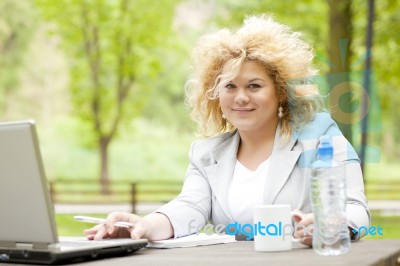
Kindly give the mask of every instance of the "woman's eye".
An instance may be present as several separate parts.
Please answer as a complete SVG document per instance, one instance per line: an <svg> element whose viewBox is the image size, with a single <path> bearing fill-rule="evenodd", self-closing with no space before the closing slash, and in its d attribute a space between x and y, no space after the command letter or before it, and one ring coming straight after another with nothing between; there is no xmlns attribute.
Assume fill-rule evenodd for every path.
<svg viewBox="0 0 400 266"><path fill-rule="evenodd" d="M230 83L226 85L225 88L230 89L232 89L236 87L232 84Z"/></svg>
<svg viewBox="0 0 400 266"><path fill-rule="evenodd" d="M249 87L250 88L255 89L253 88L258 88L262 87L258 84L250 84Z"/></svg>

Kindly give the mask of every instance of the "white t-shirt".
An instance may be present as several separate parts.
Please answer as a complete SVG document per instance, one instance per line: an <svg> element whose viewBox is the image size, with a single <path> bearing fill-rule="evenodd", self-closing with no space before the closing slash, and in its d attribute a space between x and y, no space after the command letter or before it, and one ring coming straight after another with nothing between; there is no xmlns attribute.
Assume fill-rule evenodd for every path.
<svg viewBox="0 0 400 266"><path fill-rule="evenodd" d="M254 171L249 170L238 161L236 163L233 178L230 184L228 195L228 203L232 217L234 221L243 224L247 223L252 224L253 222L253 208L254 206L263 204L265 182L270 162L269 157L267 160L260 164L256 170Z"/></svg>

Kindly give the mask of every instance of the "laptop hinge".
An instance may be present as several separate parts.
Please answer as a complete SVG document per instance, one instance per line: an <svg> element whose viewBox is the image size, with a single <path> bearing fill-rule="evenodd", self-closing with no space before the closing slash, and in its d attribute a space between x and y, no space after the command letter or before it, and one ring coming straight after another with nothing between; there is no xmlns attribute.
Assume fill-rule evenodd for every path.
<svg viewBox="0 0 400 266"><path fill-rule="evenodd" d="M16 246L16 242L10 241L0 241L0 247L15 248Z"/></svg>
<svg viewBox="0 0 400 266"><path fill-rule="evenodd" d="M33 243L33 249L40 249L44 250L48 249L49 245L48 243Z"/></svg>
<svg viewBox="0 0 400 266"><path fill-rule="evenodd" d="M52 247L53 246L48 244L50 243L41 242L35 243L29 243L23 242L25 243L6 241L2 241L4 242L0 242L0 247L5 247L15 249L34 250L47 250Z"/></svg>

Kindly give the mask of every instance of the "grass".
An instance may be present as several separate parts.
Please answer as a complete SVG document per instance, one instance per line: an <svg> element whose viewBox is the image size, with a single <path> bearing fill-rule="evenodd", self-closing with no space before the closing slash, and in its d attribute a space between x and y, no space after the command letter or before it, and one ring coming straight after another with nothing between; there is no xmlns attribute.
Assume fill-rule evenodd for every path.
<svg viewBox="0 0 400 266"><path fill-rule="evenodd" d="M79 215L77 214L56 214L56 220L58 235L61 236L84 236L83 231L86 229L90 228L95 224L86 223L77 221L72 217L75 215ZM106 214L89 214L85 216L89 216L101 218L106 218Z"/></svg>
<svg viewBox="0 0 400 266"><path fill-rule="evenodd" d="M375 226L378 227L378 224L382 229L383 234L382 236L378 235L378 234L374 236L370 235L365 236L365 239L400 239L400 216L390 215L392 216L387 216L382 213L383 212L377 211L373 211L371 214L372 219L371 224L371 226Z"/></svg>
<svg viewBox="0 0 400 266"><path fill-rule="evenodd" d="M375 163L367 163L366 166L366 183L371 182L378 182L382 181L387 182L395 182L400 183L400 164L393 163L389 163L382 161L383 162Z"/></svg>
<svg viewBox="0 0 400 266"><path fill-rule="evenodd" d="M366 195L369 200L400 200L400 164L391 164L384 162L378 163L372 163L366 164L366 170L365 183Z"/></svg>

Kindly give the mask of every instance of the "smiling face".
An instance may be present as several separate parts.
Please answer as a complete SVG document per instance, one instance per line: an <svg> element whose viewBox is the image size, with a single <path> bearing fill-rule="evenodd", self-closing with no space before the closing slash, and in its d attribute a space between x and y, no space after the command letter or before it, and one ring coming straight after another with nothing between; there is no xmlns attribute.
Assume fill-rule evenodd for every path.
<svg viewBox="0 0 400 266"><path fill-rule="evenodd" d="M219 90L219 100L222 112L228 121L241 132L259 131L271 129L276 127L278 119L277 115L278 111L279 103L275 88L273 81L265 69L259 63L252 61L245 61L242 65L238 74L234 79L221 84ZM227 64L222 71L222 76L231 70Z"/></svg>

